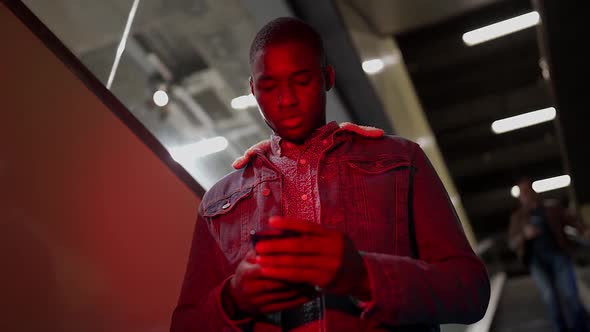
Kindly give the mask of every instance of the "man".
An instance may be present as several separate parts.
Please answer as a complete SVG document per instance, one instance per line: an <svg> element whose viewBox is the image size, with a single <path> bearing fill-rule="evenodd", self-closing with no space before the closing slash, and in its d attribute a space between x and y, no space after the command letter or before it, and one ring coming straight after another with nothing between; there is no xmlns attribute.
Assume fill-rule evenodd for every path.
<svg viewBox="0 0 590 332"><path fill-rule="evenodd" d="M585 311L579 299L575 276L574 268L569 255L571 249L564 231L564 226L568 224L575 227L581 235L588 238L588 230L582 222L568 215L560 205L551 201L541 201L537 193L533 190L531 181L527 178L523 178L517 183L520 190L519 200L522 206L512 214L509 230L509 245L529 268L532 277L540 291L544 302L548 307L554 330L558 332L569 331L564 317L564 313L571 315L572 331L587 331ZM561 298L563 305L563 312L560 303Z"/></svg>
<svg viewBox="0 0 590 332"><path fill-rule="evenodd" d="M264 26L253 41L250 54L251 70L250 86L265 121L274 132L270 139L251 148L233 164L237 170L221 180L205 194L201 203L188 268L179 302L172 319L172 331L406 331L436 331L440 323L472 323L484 316L489 296L489 283L485 267L472 251L442 185L421 149L416 144L398 137L385 136L382 130L347 124L326 123L325 109L326 92L334 86L334 69L327 64L321 39L314 29L297 19L279 18ZM291 230L300 235L258 241L253 247L249 234L269 228L278 231Z"/></svg>

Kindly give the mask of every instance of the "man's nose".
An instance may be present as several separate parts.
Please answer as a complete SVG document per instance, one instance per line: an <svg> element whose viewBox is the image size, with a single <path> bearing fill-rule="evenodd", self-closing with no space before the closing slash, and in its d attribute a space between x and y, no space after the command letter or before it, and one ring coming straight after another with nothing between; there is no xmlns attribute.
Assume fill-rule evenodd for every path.
<svg viewBox="0 0 590 332"><path fill-rule="evenodd" d="M295 106L293 105L297 105L298 101L297 97L292 88L288 86L284 86L286 87L281 88L278 101L281 108Z"/></svg>

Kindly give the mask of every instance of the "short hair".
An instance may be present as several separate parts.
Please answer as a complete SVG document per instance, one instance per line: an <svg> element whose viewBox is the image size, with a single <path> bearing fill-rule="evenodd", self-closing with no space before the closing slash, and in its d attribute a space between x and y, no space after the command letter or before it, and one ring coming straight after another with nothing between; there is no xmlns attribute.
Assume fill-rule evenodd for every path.
<svg viewBox="0 0 590 332"><path fill-rule="evenodd" d="M279 17L269 22L260 29L253 40L250 48L249 57L250 65L254 62L257 52L263 49L270 45L282 43L288 41L293 41L302 42L310 46L315 50L320 58L321 67L324 67L327 63L325 51L322 39L319 33L310 25L299 19L291 17Z"/></svg>

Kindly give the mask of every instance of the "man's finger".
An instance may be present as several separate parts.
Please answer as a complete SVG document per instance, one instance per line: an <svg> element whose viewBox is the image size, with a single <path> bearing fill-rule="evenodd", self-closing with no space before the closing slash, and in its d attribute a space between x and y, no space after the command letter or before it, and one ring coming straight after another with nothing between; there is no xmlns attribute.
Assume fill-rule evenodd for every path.
<svg viewBox="0 0 590 332"><path fill-rule="evenodd" d="M249 282L247 287L249 293L256 294L270 293L277 292L283 292L288 291L293 289L293 287L287 283L283 281L267 278L256 280Z"/></svg>
<svg viewBox="0 0 590 332"><path fill-rule="evenodd" d="M323 256L277 255L260 255L256 258L258 263L262 269L267 268L281 268L326 270L331 271L338 269L339 262L336 256L331 257Z"/></svg>
<svg viewBox="0 0 590 332"><path fill-rule="evenodd" d="M297 218L285 216L274 216L269 218L269 226L273 228L285 229L289 229L305 233L315 234L313 233L323 234L327 231L323 227L317 224Z"/></svg>
<svg viewBox="0 0 590 332"><path fill-rule="evenodd" d="M331 257L339 254L341 250L338 244L326 241L323 240L325 239L314 236L304 235L302 236L289 238L268 240L258 242L255 247L258 255L277 255L281 254L290 255L308 255L327 256Z"/></svg>
<svg viewBox="0 0 590 332"><path fill-rule="evenodd" d="M330 283L331 279L330 274L320 270L312 269L304 269L282 268L272 268L262 268L261 273L266 277L289 282L296 283L306 283L311 285L315 285L320 287L324 287Z"/></svg>
<svg viewBox="0 0 590 332"><path fill-rule="evenodd" d="M277 255L281 254L290 255L322 255L322 252L317 251L317 240L314 241L312 236L305 235L297 237L281 239L276 239L258 242L255 247L256 251L258 255Z"/></svg>
<svg viewBox="0 0 590 332"><path fill-rule="evenodd" d="M256 262L255 260L256 256L256 252L252 249L248 251L244 257L244 261L245 259L246 261L254 264Z"/></svg>

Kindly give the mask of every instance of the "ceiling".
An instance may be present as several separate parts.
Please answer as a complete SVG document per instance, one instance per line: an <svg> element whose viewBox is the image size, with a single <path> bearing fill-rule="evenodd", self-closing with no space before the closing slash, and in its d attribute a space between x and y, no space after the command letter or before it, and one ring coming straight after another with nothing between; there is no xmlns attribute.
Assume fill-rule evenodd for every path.
<svg viewBox="0 0 590 332"><path fill-rule="evenodd" d="M343 0L348 4L355 8L358 12L372 28L374 32L380 35L390 35L397 34L413 30L417 28L438 23L460 15L471 10L499 1L500 0L447 0L443 1L423 0Z"/></svg>
<svg viewBox="0 0 590 332"><path fill-rule="evenodd" d="M477 237L481 238L506 233L511 212L517 205L517 201L510 196L510 189L518 177L527 176L537 179L565 174L556 130L552 122L498 135L491 132L491 123L499 119L547 107L554 106L548 82L542 75L536 29L531 28L491 41L471 47L464 45L461 38L464 32L522 14L533 10L530 2L522 0L506 0L502 1L490 1L482 6L466 10L438 21L392 33L401 50L413 83L451 174L459 191ZM566 200L566 190L558 190L546 195Z"/></svg>

